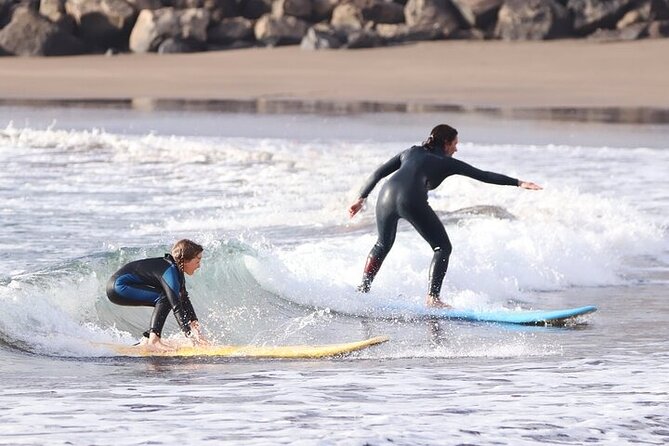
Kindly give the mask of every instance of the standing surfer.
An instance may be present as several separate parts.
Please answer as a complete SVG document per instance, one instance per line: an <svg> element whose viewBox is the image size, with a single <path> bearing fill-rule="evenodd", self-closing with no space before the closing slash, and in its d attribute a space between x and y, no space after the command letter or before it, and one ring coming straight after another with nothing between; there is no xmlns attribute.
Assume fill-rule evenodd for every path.
<svg viewBox="0 0 669 446"><path fill-rule="evenodd" d="M406 219L430 245L434 253L429 272L429 282L426 303L428 307L450 307L440 300L441 286L447 270L452 247L444 226L428 203L428 191L436 188L450 175L461 175L491 184L515 186L530 190L541 190L540 186L531 182L523 181L500 174L481 170L454 158L458 142L458 131L445 123L435 127L428 138L422 145L414 146L398 154L383 164L367 179L360 192L359 197L348 209L351 218L361 210L366 199L378 182L387 176L393 174L382 187L376 205L376 216L378 232L378 239L369 254L364 269L362 282L357 289L364 293L369 291L373 280L394 243L399 219Z"/></svg>

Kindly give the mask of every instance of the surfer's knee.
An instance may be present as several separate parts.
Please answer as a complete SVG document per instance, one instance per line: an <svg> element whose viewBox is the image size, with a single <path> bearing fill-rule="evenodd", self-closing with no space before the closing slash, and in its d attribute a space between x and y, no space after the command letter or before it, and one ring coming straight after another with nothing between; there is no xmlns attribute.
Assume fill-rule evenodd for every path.
<svg viewBox="0 0 669 446"><path fill-rule="evenodd" d="M433 246L432 248L435 255L439 255L440 257L449 258L452 252L452 247L451 242L447 241L444 243L439 244L441 245Z"/></svg>

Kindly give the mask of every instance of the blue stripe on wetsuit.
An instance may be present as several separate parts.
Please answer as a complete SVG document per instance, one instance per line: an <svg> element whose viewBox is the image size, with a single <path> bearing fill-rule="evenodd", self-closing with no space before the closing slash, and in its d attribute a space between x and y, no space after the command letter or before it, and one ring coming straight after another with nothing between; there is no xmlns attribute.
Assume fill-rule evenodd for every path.
<svg viewBox="0 0 669 446"><path fill-rule="evenodd" d="M180 296L181 283L180 285L179 274L176 264L175 266L174 264L164 271L162 278L164 281L170 288L176 296Z"/></svg>
<svg viewBox="0 0 669 446"><path fill-rule="evenodd" d="M132 274L124 274L115 279L114 289L117 294L126 298L148 303L155 304L162 295L162 290L157 289L153 290L146 287L137 287L143 285L142 279Z"/></svg>

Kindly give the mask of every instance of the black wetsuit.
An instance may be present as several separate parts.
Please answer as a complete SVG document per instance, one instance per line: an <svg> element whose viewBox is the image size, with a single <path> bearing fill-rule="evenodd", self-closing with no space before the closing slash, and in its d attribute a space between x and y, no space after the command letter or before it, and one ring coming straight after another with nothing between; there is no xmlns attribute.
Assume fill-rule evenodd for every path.
<svg viewBox="0 0 669 446"><path fill-rule="evenodd" d="M174 259L169 253L161 258L151 258L130 262L117 271L109 280L107 286L107 296L113 303L128 306L153 306L154 310L152 315L150 330L160 336L169 311L172 310L181 329L186 335L190 334L190 322L198 320L185 288L185 281L183 272L179 269Z"/></svg>
<svg viewBox="0 0 669 446"><path fill-rule="evenodd" d="M519 186L519 180L500 174L479 170L464 162L430 149L426 146L415 146L400 153L379 167L368 179L361 190L360 197L365 199L381 179L395 172L381 188L376 206L376 215L378 231L378 238L368 257L360 290L367 293L374 278L395 240L398 221L401 217L406 219L430 245L434 252L429 278L429 294L438 298L447 268L452 247L444 226L428 203L428 190L432 190L439 186L444 179L452 175L463 175L483 182L501 185Z"/></svg>

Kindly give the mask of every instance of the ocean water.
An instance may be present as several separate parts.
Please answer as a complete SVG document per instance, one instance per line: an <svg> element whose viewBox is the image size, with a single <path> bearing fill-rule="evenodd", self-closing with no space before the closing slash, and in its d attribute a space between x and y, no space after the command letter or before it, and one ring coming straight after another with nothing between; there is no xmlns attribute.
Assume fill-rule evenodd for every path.
<svg viewBox="0 0 669 446"><path fill-rule="evenodd" d="M527 120L463 113L250 114L208 111L42 106L1 106L0 119L0 445L117 445L226 444L383 445L668 444L669 432L669 126ZM365 258L375 239L373 201L359 217L349 221L346 210L367 175L380 163L423 138L440 122L449 122L460 130L459 158L476 166L540 183L546 190L533 192L452 177L430 194L430 202L444 222L454 247L442 297L453 306L482 309L554 309L593 304L600 310L565 327L527 327L418 319L409 314L389 314L390 303L422 304L432 250L407 224L401 224L395 245L367 297L355 293ZM96 342L135 343L147 327L150 309L118 307L108 302L103 291L108 277L125 262L166 252L174 241L185 236L205 245L203 267L186 281L196 310L211 340L222 343L266 345L345 342L386 333L392 341L342 358L319 360L262 360L223 358L154 359L117 357ZM170 315L165 336L178 340L177 326Z"/></svg>

